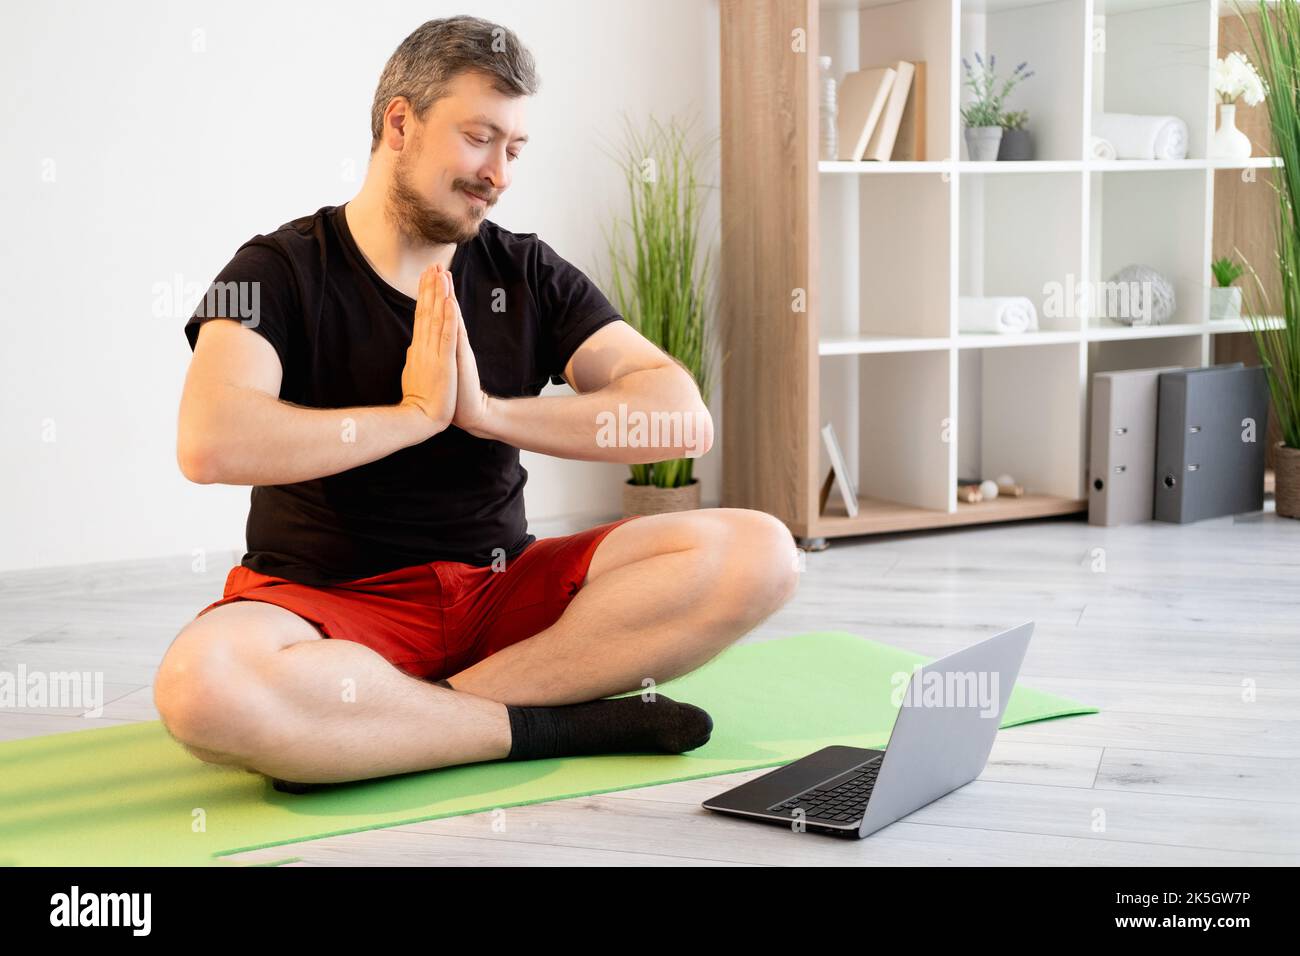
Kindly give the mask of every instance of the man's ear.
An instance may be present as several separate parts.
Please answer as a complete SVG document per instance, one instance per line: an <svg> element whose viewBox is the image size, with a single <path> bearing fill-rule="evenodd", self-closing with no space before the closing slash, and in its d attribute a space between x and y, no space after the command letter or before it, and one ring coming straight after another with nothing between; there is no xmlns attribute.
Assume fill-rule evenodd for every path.
<svg viewBox="0 0 1300 956"><path fill-rule="evenodd" d="M394 98L385 109L383 124L383 142L391 149L399 152L408 144L409 120L412 111L410 101L405 97L400 96Z"/></svg>

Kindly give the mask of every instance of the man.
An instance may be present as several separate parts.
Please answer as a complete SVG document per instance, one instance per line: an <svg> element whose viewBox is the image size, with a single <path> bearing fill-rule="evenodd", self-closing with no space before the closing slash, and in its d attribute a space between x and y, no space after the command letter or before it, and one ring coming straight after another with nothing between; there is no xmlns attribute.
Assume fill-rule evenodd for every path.
<svg viewBox="0 0 1300 956"><path fill-rule="evenodd" d="M703 454L712 442L712 421L688 372L626 324L598 288L533 234L513 234L488 220L526 141L524 105L538 88L532 57L510 31L470 16L426 22L401 44L383 70L372 108L372 156L358 195L247 242L221 274L185 330L194 353L181 400L177 462L191 481L252 485L245 558L229 574L222 599L203 609L170 646L155 681L155 702L168 731L199 759L260 771L286 791L477 761L620 752L681 753L707 742L713 723L703 709L653 693L654 686L701 666L789 599L796 585L792 538L783 525L764 513L725 508L624 520L541 541L527 533L519 448L582 461L648 462ZM601 441L600 422L663 413L700 426L664 431L656 448ZM571 385L574 395L540 397L547 380Z"/></svg>

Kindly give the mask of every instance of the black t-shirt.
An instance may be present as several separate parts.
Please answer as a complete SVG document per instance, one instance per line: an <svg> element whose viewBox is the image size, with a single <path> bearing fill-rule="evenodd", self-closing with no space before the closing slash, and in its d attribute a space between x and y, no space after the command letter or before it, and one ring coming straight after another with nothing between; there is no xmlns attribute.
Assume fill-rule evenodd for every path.
<svg viewBox="0 0 1300 956"><path fill-rule="evenodd" d="M535 539L527 530L523 493L527 475L515 447L450 427L442 433L370 463L331 476L290 484L253 487L246 530L247 552L240 563L256 571L316 586L350 581L417 564L447 560L487 566L497 557L513 558ZM244 304L256 303L257 320L245 322L274 346L283 369L280 399L320 409L398 404L402 398L401 374L412 335L415 301L383 280L362 256L348 228L342 206L328 206L244 243L213 283L255 283L259 286L220 286L225 290L245 289ZM500 397L537 396L549 379L558 385L570 356L592 332L622 317L590 279L532 233L518 235L484 219L474 240L457 245L450 269L484 391ZM217 295L202 301L184 328L193 350L201 323L220 316Z"/></svg>

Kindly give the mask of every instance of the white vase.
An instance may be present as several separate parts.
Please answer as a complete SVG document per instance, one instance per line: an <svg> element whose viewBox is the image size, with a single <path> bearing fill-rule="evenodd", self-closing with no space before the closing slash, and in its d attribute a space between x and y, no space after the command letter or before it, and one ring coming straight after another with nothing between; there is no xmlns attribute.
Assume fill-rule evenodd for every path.
<svg viewBox="0 0 1300 956"><path fill-rule="evenodd" d="M1216 158L1233 159L1244 159L1251 156L1252 146L1249 138L1235 126L1235 104L1220 104L1220 124L1213 137L1212 155Z"/></svg>

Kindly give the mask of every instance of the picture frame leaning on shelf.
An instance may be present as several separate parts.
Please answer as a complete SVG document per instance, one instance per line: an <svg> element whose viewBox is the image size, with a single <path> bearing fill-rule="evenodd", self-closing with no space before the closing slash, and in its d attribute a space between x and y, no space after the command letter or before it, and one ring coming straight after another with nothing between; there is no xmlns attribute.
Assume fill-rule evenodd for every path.
<svg viewBox="0 0 1300 956"><path fill-rule="evenodd" d="M823 483L819 496L819 512L824 515L832 484L837 486L849 517L855 517L858 511L857 500L857 492L836 437L832 423L827 423L822 430L822 435L831 463L831 470Z"/></svg>

